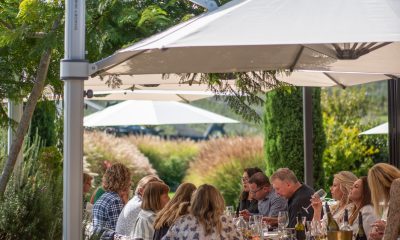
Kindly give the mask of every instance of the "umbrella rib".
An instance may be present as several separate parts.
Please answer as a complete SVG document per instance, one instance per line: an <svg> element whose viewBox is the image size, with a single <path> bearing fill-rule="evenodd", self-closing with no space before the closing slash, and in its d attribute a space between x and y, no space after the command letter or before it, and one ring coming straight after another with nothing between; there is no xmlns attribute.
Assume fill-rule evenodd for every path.
<svg viewBox="0 0 400 240"><path fill-rule="evenodd" d="M291 65L290 67L290 71L293 72L294 69L297 64L297 63L299 60L304 50L304 46L302 45L299 51L296 56L295 60L294 61Z"/></svg>
<svg viewBox="0 0 400 240"><path fill-rule="evenodd" d="M329 74L325 72L322 73L335 83L343 89L344 89L347 87L344 85L334 78Z"/></svg>
<svg viewBox="0 0 400 240"><path fill-rule="evenodd" d="M114 64L112 64L101 69L100 69L92 74L91 76L93 77L94 76L99 75L104 72L105 72L110 69L120 64L125 62L126 61L143 53L144 52L148 51L146 50L141 50L136 53L129 56L121 60ZM96 66L103 65L100 63L107 62L109 59L111 63L115 54L112 55L95 63ZM117 73L116 75L118 75Z"/></svg>
<svg viewBox="0 0 400 240"><path fill-rule="evenodd" d="M394 75L389 74L385 74L385 76L389 77L391 79L395 80L399 80L399 77L398 77Z"/></svg>
<svg viewBox="0 0 400 240"><path fill-rule="evenodd" d="M179 94L175 94L186 103L190 103L191 102Z"/></svg>
<svg viewBox="0 0 400 240"><path fill-rule="evenodd" d="M393 42L385 42L383 43L382 43L373 47L369 49L369 53L370 52L385 46L390 44Z"/></svg>

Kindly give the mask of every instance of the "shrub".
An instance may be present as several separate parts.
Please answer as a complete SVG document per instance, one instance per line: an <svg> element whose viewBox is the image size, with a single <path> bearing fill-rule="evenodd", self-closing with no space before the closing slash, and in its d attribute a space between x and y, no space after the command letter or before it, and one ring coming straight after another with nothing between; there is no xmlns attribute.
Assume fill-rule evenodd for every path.
<svg viewBox="0 0 400 240"><path fill-rule="evenodd" d="M132 136L128 138L130 142L136 145L139 149L149 160L152 165L156 170L160 178L166 182L170 187L173 192L176 189L182 181L185 175L190 163L195 157L198 154L199 150L198 144L192 141L186 140L165 140L157 137L145 136Z"/></svg>
<svg viewBox="0 0 400 240"><path fill-rule="evenodd" d="M299 180L303 182L304 176L304 150L303 127L303 100L302 88L298 87L289 87L291 88L277 89L266 94L265 115L264 119L265 125L265 156L267 163L267 173L271 174L279 168L287 167L293 170ZM320 98L320 88L313 88L313 165L314 187L319 188L324 186L324 170L322 167L322 158L326 142L323 128Z"/></svg>
<svg viewBox="0 0 400 240"><path fill-rule="evenodd" d="M62 238L62 190L63 186L62 179L62 159L61 155L55 147L41 148L41 142L36 134L33 144L28 143L24 145L24 161L22 165L22 170L20 176L13 175L7 187L4 198L0 201L0 239L58 239Z"/></svg>
<svg viewBox="0 0 400 240"><path fill-rule="evenodd" d="M99 174L95 179L95 183L100 184L101 182L101 178L106 170L104 166L105 161L112 163L121 163L126 165L132 172L132 180L135 184L144 176L150 174L155 174L155 171L150 164L146 156L143 155L137 148L137 147L125 138L119 138L99 132L85 132L84 137L84 157L87 170Z"/></svg>
<svg viewBox="0 0 400 240"><path fill-rule="evenodd" d="M227 138L214 139L207 142L202 146L199 154L195 160L191 163L185 181L200 185L206 183L212 184L220 190L225 200L227 205L237 205L239 196L241 189L241 182L240 180L243 173L243 169L247 167L253 167L257 166L265 170L265 163L263 157L263 142L261 137L231 137Z"/></svg>

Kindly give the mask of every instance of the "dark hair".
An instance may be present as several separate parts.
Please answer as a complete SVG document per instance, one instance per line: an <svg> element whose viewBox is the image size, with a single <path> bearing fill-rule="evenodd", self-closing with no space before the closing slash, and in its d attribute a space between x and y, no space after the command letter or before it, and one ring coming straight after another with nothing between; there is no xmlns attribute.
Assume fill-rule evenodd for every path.
<svg viewBox="0 0 400 240"><path fill-rule="evenodd" d="M245 167L244 172L246 172L250 179L254 174L258 173L262 173L263 172L260 168L256 167L249 167L251 168L246 168ZM249 192L242 191L240 195L240 200L246 200L248 198L249 194Z"/></svg>
<svg viewBox="0 0 400 240"><path fill-rule="evenodd" d="M263 172L260 168L256 167L251 167L253 168L245 168L244 171L245 172L248 174L249 178L251 177L256 173Z"/></svg>
<svg viewBox="0 0 400 240"><path fill-rule="evenodd" d="M257 172L259 173L255 173L249 180L249 183L252 184L256 184L257 186L258 187L269 186L271 185L269 180L267 176L263 173L261 172Z"/></svg>
<svg viewBox="0 0 400 240"><path fill-rule="evenodd" d="M363 207L367 205L372 204L371 197L371 193L370 188L368 182L368 180L366 176L363 176L359 178L362 182L362 188L361 203L359 207L355 209L349 219L349 223L351 224L355 223L354 222L357 218L358 214L362 207Z"/></svg>

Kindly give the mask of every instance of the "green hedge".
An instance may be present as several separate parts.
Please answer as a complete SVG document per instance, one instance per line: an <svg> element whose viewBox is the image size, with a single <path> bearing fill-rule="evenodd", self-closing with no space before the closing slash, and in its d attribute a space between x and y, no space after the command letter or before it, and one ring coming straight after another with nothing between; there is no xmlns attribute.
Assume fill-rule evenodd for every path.
<svg viewBox="0 0 400 240"><path fill-rule="evenodd" d="M288 167L293 170L300 181L304 180L304 157L303 122L303 96L301 87L289 87L272 91L266 94L265 114L264 118L265 128L265 156L266 160L267 174L270 175L277 169L283 167ZM322 117L320 101L321 96L319 88L313 88L313 141L314 145L313 152L314 162L313 166L314 174L314 187L319 188L324 186L324 173L322 165L322 159L323 153L326 143L322 122Z"/></svg>
<svg viewBox="0 0 400 240"><path fill-rule="evenodd" d="M192 141L182 140L166 140L155 137L150 137L146 136L138 137L133 136L129 138L138 148L149 160L153 167L157 172L160 178L168 184L172 191L175 191L185 176L190 163L195 157L198 154L199 150L198 144Z"/></svg>

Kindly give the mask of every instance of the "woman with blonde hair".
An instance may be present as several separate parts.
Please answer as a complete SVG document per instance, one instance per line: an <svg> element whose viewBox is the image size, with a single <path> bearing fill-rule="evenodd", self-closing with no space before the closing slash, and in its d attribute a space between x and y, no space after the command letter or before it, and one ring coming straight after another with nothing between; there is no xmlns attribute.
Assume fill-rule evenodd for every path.
<svg viewBox="0 0 400 240"><path fill-rule="evenodd" d="M166 184L159 182L150 182L145 186L143 194L141 208L142 210L140 211L136 221L134 230L131 236L133 239L152 240L154 233L154 228L153 226L156 215L168 202L170 200L168 194L169 188Z"/></svg>
<svg viewBox="0 0 400 240"><path fill-rule="evenodd" d="M373 224L374 229L370 234L371 239L382 239L389 240L396 239L400 234L400 170L390 164L382 163L377 163L368 171L368 180L371 190L372 203L373 203L375 212L378 216L382 216L382 219L377 221ZM384 220L387 214L387 224Z"/></svg>
<svg viewBox="0 0 400 240"><path fill-rule="evenodd" d="M330 188L331 194L333 199L337 201L335 205L331 207L331 211L334 219L340 225L343 221L344 214L344 210L347 209L351 214L354 206L350 201L349 196L350 191L354 183L358 179L351 171L341 171L334 175L333 183ZM322 207L322 202L320 198L314 197L311 200L312 206L314 210L314 214L313 221L319 221L321 217Z"/></svg>
<svg viewBox="0 0 400 240"><path fill-rule="evenodd" d="M191 183L183 183L177 189L174 196L160 212L158 212L157 216L154 223L155 232L154 235L153 240L160 240L166 233L170 227L170 226L174 224L175 220L179 217L188 213L188 209L190 205L191 196L196 189L195 185Z"/></svg>
<svg viewBox="0 0 400 240"><path fill-rule="evenodd" d="M243 239L242 234L238 231L233 223L231 218L223 215L225 207L224 199L219 191L213 185L204 184L199 187L192 196L189 214L188 214L177 219L163 238L164 240L179 239Z"/></svg>
<svg viewBox="0 0 400 240"><path fill-rule="evenodd" d="M123 208L125 203L124 199L131 186L131 174L128 168L122 164L118 163L108 168L103 176L102 183L102 188L106 191L96 202L93 207L93 226L96 232L97 231L102 229L115 230L117 220L119 215Z"/></svg>

